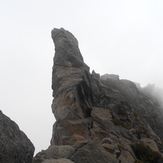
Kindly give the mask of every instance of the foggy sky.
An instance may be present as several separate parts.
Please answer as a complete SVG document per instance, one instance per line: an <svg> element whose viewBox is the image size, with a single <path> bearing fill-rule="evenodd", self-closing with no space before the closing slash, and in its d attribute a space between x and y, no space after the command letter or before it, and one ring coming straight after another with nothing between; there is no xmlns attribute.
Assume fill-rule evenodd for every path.
<svg viewBox="0 0 163 163"><path fill-rule="evenodd" d="M62 27L73 33L79 42L79 46L85 62L90 68L92 72L93 68L97 73L103 74L107 73L112 74L118 74L121 79L128 79L139 83L144 86L150 83L162 88L163 78L163 26L163 0L102 0L103 1L95 0L83 1L71 0L30 0L26 1L14 0L0 0L0 72L1 76L0 81L0 109L19 125L20 129L24 131L36 147L36 152L47 148L50 143L52 128L55 119L51 111L52 96L51 83L51 76L54 52L54 46L50 35L53 28L58 28Z"/></svg>

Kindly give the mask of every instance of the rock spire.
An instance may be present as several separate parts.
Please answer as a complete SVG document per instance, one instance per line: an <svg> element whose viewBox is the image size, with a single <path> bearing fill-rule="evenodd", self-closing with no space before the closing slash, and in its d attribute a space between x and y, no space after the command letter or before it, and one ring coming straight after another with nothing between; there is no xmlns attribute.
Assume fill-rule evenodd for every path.
<svg viewBox="0 0 163 163"><path fill-rule="evenodd" d="M78 40L69 32L62 28L60 29L52 29L52 38L55 45L55 52L52 76L53 101L52 108L56 121L53 127L53 134L49 148L37 154L33 161L35 163L91 163L119 163L154 162L156 163L163 162L163 147L162 143L163 137L163 111L156 99L152 98L152 96L148 96L138 89L133 81L125 80L120 80L118 75L112 75L106 74L101 76L94 71L90 73L89 68L84 62L80 51L78 47Z"/></svg>

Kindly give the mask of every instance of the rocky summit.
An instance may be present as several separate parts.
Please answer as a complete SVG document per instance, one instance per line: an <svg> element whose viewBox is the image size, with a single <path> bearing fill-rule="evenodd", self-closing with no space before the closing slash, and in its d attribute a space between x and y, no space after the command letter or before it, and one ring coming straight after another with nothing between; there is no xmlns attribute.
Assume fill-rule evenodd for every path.
<svg viewBox="0 0 163 163"><path fill-rule="evenodd" d="M52 81L53 97L52 110L56 120L53 126L53 132L51 141L51 145L47 149L40 152L33 159L33 163L163 163L163 109L160 105L157 99L138 88L136 84L128 80L120 80L118 75L106 74L101 76L94 71L90 74L89 67L84 63L83 58L79 49L77 39L68 31L62 28L61 29L52 29L52 38L55 45L55 52L53 69L52 74Z"/></svg>

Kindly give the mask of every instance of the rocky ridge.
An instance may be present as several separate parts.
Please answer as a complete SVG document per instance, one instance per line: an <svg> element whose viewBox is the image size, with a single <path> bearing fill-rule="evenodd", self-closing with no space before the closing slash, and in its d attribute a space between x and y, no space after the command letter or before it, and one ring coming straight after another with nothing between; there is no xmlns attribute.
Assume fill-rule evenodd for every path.
<svg viewBox="0 0 163 163"><path fill-rule="evenodd" d="M156 163L163 162L163 146L162 142L163 138L163 110L157 100L139 90L137 86L132 81L126 80L120 80L118 75L112 75L106 74L101 76L94 71L90 73L89 68L84 62L80 51L78 47L78 41L70 32L62 29L52 29L52 36L55 46L55 52L52 76L53 101L52 106L52 110L56 120L55 124L53 126L53 134L49 148L38 153L33 160L33 163L105 163L145 163L154 162Z"/></svg>

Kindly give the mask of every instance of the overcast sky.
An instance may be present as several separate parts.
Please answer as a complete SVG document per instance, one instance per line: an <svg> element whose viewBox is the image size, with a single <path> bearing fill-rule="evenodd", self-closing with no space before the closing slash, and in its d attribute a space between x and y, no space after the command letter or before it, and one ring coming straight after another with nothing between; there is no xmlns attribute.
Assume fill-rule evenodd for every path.
<svg viewBox="0 0 163 163"><path fill-rule="evenodd" d="M85 62L93 70L102 75L106 73L119 75L121 79L127 79L140 83L142 87L150 83L162 88L163 78L163 0L80 0L0 0L0 76L0 109L19 125L20 129L24 131L36 147L36 152L45 149L49 146L52 133L52 126L55 120L51 110L52 97L51 82L51 76L54 52L54 46L51 37L51 31L54 27L57 28L63 27L73 33L79 42L79 46Z"/></svg>

